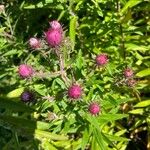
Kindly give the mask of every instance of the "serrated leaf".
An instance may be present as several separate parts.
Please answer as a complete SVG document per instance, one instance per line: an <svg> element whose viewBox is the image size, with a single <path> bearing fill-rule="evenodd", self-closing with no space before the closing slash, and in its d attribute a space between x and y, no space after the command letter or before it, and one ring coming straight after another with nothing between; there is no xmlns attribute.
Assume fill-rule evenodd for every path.
<svg viewBox="0 0 150 150"><path fill-rule="evenodd" d="M140 102L135 105L134 107L146 107L150 105L150 100L146 100L141 102Z"/></svg>
<svg viewBox="0 0 150 150"><path fill-rule="evenodd" d="M148 69L145 69L137 73L136 76L141 77L149 76L150 74L150 68L146 68Z"/></svg>

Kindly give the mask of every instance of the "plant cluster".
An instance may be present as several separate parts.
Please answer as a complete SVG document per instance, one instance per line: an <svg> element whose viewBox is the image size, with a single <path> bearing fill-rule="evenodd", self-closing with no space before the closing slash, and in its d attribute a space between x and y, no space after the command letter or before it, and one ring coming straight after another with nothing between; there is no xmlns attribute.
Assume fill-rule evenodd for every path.
<svg viewBox="0 0 150 150"><path fill-rule="evenodd" d="M148 13L148 1L119 0L117 1L108 0L90 1L79 0L71 1L61 0L30 1L24 0L23 2L19 1L11 1L10 3L3 1L0 7L1 20L0 29L0 78L1 82L0 87L0 150L12 149L17 150L28 150L32 149L47 150L116 150L125 150L136 149L144 150L149 148L149 135L150 119L149 114L150 110L149 89L149 77L150 73L149 66L150 25Z"/></svg>

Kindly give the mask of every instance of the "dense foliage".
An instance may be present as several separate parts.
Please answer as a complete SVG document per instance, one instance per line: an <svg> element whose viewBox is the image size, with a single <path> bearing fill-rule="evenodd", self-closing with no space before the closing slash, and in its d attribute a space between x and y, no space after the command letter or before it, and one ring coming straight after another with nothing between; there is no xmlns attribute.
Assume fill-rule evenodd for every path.
<svg viewBox="0 0 150 150"><path fill-rule="evenodd" d="M72 0L19 0L1 0L0 9L0 150L65 150L145 150L150 148L150 135L149 131L150 125L150 101L149 97L150 53L150 4L148 0Z"/></svg>

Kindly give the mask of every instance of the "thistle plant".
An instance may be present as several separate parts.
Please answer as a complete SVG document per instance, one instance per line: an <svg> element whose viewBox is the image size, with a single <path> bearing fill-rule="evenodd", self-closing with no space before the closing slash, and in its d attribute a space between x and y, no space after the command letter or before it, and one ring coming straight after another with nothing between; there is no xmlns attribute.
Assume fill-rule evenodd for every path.
<svg viewBox="0 0 150 150"><path fill-rule="evenodd" d="M111 0L105 1L55 1L19 2L13 2L8 3L3 0L0 6L1 21L0 32L1 63L0 74L1 83L0 88L0 148L5 149L44 149L57 150L61 149L68 150L111 150L142 149L149 149L149 104L149 72L148 63L150 42L148 36L150 27L147 7L148 1L118 1L112 2Z"/></svg>

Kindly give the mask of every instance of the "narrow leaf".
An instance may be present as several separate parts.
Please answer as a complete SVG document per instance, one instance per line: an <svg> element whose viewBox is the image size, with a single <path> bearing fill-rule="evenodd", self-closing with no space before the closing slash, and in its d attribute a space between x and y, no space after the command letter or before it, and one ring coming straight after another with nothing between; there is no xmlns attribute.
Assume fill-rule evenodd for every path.
<svg viewBox="0 0 150 150"><path fill-rule="evenodd" d="M150 74L150 68L146 68L148 69L145 69L137 73L136 76L141 77L149 76Z"/></svg>
<svg viewBox="0 0 150 150"><path fill-rule="evenodd" d="M134 114L143 114L144 110L142 109L135 109L130 111L129 112L129 113Z"/></svg>
<svg viewBox="0 0 150 150"><path fill-rule="evenodd" d="M73 47L72 48L74 49L75 42L76 28L77 20L77 16L72 16L70 20L70 24L69 33L70 38L73 44Z"/></svg>
<svg viewBox="0 0 150 150"><path fill-rule="evenodd" d="M140 102L135 105L134 107L146 107L150 105L150 100L146 100L141 102Z"/></svg>
<svg viewBox="0 0 150 150"><path fill-rule="evenodd" d="M144 0L129 0L122 9L121 12L122 14L126 12L128 8L131 8L137 5L143 1Z"/></svg>

